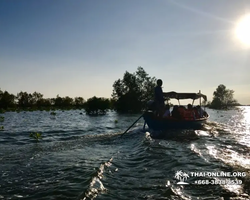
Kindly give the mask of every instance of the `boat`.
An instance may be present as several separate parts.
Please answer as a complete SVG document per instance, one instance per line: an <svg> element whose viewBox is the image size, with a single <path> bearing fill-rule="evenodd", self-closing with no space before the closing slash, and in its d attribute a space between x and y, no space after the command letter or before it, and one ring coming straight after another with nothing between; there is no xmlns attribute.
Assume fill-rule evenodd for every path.
<svg viewBox="0 0 250 200"><path fill-rule="evenodd" d="M156 116L154 110L150 109L146 111L143 115L143 117L145 121L145 123L149 128L150 129L158 131L162 130L171 129L200 129L209 117L204 108L204 115L198 117L188 118L190 119L179 117L181 118L175 118L171 116L166 118L164 118L161 116ZM206 101L208 100L207 99L206 95L201 94L199 90L199 93L183 93L171 92L163 93L163 95L166 100L173 99L177 99L179 103L179 107L180 106L180 102L179 100L187 99L191 99L193 100L192 105L193 105L195 100L200 99L200 109L201 107L201 98L202 98Z"/></svg>

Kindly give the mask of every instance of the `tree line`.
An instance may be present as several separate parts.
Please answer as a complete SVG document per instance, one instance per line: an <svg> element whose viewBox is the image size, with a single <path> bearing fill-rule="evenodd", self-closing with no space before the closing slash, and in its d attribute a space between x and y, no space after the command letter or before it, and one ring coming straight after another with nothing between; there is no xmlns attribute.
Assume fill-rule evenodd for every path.
<svg viewBox="0 0 250 200"><path fill-rule="evenodd" d="M43 98L43 94L36 92L32 93L22 92L24 91L18 92L16 96L14 94L10 94L7 90L3 92L0 88L0 107L4 109L17 108L31 108L35 109L46 108L50 108L51 106L58 107L79 106L83 106L85 102L85 100L81 97L71 98L67 96L65 97L60 97L58 94L56 98Z"/></svg>
<svg viewBox="0 0 250 200"><path fill-rule="evenodd" d="M20 91L16 96L0 89L0 110L24 110L28 109L32 110L41 109L39 110L48 109L85 109L87 114L105 114L110 109L116 110L118 112L140 112L147 109L147 101L154 99L154 89L157 79L154 77L150 77L142 67L138 67L136 72L132 73L126 71L121 79L116 80L113 85L113 91L110 98L103 98L94 96L86 101L81 97L72 98L68 96L62 98L58 95L54 98L43 98L43 94L38 92L30 93ZM208 107L216 109L223 109L240 104L233 98L234 94L234 91L226 88L223 84L220 84L214 92L212 102L207 103Z"/></svg>
<svg viewBox="0 0 250 200"><path fill-rule="evenodd" d="M72 98L68 96L64 97L57 95L56 98L43 98L43 94L39 93L40 92L29 93L21 91L17 95L11 94L7 91L2 91L0 88L0 111L8 111L31 110L42 110L65 109L85 109L87 114L106 114L107 110L112 108L111 103L113 102L107 98L99 98L95 96L90 98L86 101L83 97L78 97Z"/></svg>

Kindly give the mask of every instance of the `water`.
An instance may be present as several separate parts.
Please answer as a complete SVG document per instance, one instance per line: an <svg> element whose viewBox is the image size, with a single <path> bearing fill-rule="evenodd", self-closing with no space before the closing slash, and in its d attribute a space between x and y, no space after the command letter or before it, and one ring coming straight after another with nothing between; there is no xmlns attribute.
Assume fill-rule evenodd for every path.
<svg viewBox="0 0 250 200"><path fill-rule="evenodd" d="M151 130L142 131L143 121L139 121L131 130L122 137L121 135L140 115L120 115L114 112L110 112L104 116L88 117L80 110L64 111L56 111L56 116L51 116L49 112L42 111L17 113L11 112L0 114L5 118L0 123L0 127L4 125L4 130L0 131L0 199L41 199L47 200L63 199L67 200L112 199L145 199L149 200L160 199L250 199L250 107L239 107L235 110L223 111L207 110L211 117L202 130L168 130L170 137L159 139L154 139L150 137ZM224 177L192 177L190 172L239 172L245 172L245 177L227 177L227 179L241 181L243 183L237 185L223 184ZM181 170L189 175L185 180L188 185L178 185L179 180L175 177L176 173ZM217 185L199 185L194 182L203 179L217 181ZM39 142L28 136L32 132L42 133L42 138Z"/></svg>

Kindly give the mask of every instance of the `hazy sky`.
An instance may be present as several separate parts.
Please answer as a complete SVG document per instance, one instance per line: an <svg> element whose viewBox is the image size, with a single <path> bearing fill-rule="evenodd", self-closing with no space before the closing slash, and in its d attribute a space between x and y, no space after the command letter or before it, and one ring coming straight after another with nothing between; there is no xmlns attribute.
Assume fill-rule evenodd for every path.
<svg viewBox="0 0 250 200"><path fill-rule="evenodd" d="M200 90L212 100L213 92L219 84L223 84L228 88L235 91L235 97L241 104L250 104L250 45L236 37L236 29L242 17L250 13L250 0L129 0L14 0L0 0L0 88L16 95L20 91L31 93L35 91L42 93L45 97L68 96L72 97L81 96L86 99L93 96L104 97L111 97L113 81L123 77L124 71L135 72L138 66L142 66L149 75L163 80L163 91L196 92ZM250 38L250 23L248 23L248 33Z"/></svg>

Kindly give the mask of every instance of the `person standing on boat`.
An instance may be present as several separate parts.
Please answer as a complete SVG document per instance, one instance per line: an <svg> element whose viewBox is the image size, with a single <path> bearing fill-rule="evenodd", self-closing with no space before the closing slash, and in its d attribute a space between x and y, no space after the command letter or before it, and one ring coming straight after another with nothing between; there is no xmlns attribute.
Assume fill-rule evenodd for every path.
<svg viewBox="0 0 250 200"><path fill-rule="evenodd" d="M154 98L155 96L154 100L155 102L157 115L163 116L162 115L162 114L164 111L164 99L163 94L162 87L161 87L163 83L161 79L158 79L157 81L157 85L154 90Z"/></svg>

